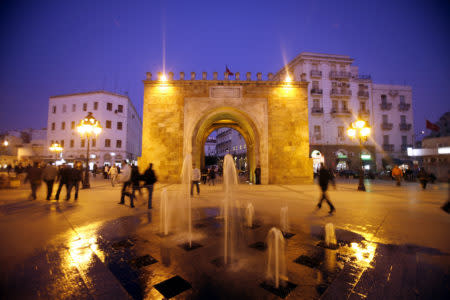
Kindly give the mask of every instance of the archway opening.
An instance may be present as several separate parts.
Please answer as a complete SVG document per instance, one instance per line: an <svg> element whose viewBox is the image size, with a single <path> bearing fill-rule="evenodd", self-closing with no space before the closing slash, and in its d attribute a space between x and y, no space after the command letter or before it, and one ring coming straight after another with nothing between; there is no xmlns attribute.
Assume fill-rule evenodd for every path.
<svg viewBox="0 0 450 300"><path fill-rule="evenodd" d="M204 149L204 155L202 167L202 178L204 182L209 181L213 175L217 173L217 177L220 181L222 174L224 155L228 154L232 155L238 175L239 181L241 183L249 183L250 181L249 166L247 152L247 144L244 137L239 131L229 127L221 127L216 129L210 133L205 142Z"/></svg>

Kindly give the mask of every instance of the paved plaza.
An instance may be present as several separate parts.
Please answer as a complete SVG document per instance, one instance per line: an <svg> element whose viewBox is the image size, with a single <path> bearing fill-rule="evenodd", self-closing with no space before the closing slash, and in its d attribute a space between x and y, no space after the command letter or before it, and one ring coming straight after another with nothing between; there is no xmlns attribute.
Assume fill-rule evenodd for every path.
<svg viewBox="0 0 450 300"><path fill-rule="evenodd" d="M223 219L218 218L224 194L221 185L211 186L201 185L201 195L195 194L192 201L193 247L186 248L187 231L172 227L167 237L160 232L160 202L162 189L167 189L169 201L176 198L180 185L155 184L153 210L147 210L146 191L139 196L135 208L118 204L120 196L120 186L111 187L108 181L98 178L92 180L91 189L80 191L79 201L46 201L42 186L36 201L28 201L29 189L0 190L0 291L3 299L276 299L284 297L288 299L448 299L450 294L450 216L439 208L448 198L448 185L443 183L434 184L424 191L415 183L406 183L397 188L392 181L367 181L367 192L356 192L357 182L353 180L338 180L336 189L331 188L329 195L336 208L336 213L330 216L325 202L320 211L315 208L321 192L317 185L239 185L233 196L244 209L250 202L255 208L254 226L249 228L242 226L236 239L236 256L230 264L223 265ZM280 227L280 209L288 206L289 231L286 237L286 263L288 284L277 290L266 281L267 234L271 227ZM333 222L339 246L336 250L323 247L324 225ZM183 209L179 210L173 218L184 218Z"/></svg>

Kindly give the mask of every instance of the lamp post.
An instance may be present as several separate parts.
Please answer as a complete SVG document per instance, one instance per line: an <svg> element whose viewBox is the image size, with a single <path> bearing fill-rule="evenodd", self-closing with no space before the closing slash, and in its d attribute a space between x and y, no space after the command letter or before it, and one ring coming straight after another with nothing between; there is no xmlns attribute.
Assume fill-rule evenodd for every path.
<svg viewBox="0 0 450 300"><path fill-rule="evenodd" d="M55 153L55 160L57 160L58 153L62 152L63 151L63 147L58 143L53 143L49 148L50 151Z"/></svg>
<svg viewBox="0 0 450 300"><path fill-rule="evenodd" d="M360 161L359 180L358 191L366 191L366 189L364 183L364 176L363 163L362 158L363 144L367 139L370 134L371 130L369 126L366 126L366 122L362 120L357 120L351 124L351 127L347 129L347 133L350 138L358 138L359 142L360 152L360 158L359 156Z"/></svg>
<svg viewBox="0 0 450 300"><path fill-rule="evenodd" d="M83 119L80 122L77 126L77 130L81 137L87 137L87 146L86 163L85 174L82 188L85 189L90 188L89 177L89 156L90 144L90 140L92 136L96 136L101 133L102 129L98 120L95 119L90 111L87 116Z"/></svg>

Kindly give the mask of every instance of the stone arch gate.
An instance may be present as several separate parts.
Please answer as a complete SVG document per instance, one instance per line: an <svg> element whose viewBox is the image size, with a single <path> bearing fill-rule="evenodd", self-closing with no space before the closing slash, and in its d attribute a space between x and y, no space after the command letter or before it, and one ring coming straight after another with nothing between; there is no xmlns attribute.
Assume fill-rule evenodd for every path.
<svg viewBox="0 0 450 300"><path fill-rule="evenodd" d="M279 81L223 80L195 80L195 73L190 80L184 80L183 72L178 80L151 80L151 74L147 72L147 78L144 82L144 93L142 155L138 162L142 172L152 162L160 182L175 183L180 182L180 175L184 157L190 153L197 166L204 165L204 144L210 133L216 129L223 127L232 128L240 132L246 141L250 173L253 179L254 169L258 163L261 167L261 184L290 184L312 182L313 170L309 150L307 92L307 82L284 83Z"/></svg>

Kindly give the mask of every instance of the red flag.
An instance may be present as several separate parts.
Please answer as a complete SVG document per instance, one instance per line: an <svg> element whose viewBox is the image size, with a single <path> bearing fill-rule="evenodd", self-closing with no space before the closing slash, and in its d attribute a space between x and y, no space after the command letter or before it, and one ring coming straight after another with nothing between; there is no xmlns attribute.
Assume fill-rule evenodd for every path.
<svg viewBox="0 0 450 300"><path fill-rule="evenodd" d="M235 75L234 74L234 73L231 72L227 66L226 64L226 73L231 76Z"/></svg>
<svg viewBox="0 0 450 300"><path fill-rule="evenodd" d="M439 131L440 129L441 128L437 125L427 120L426 121L426 128L431 130L434 131Z"/></svg>

